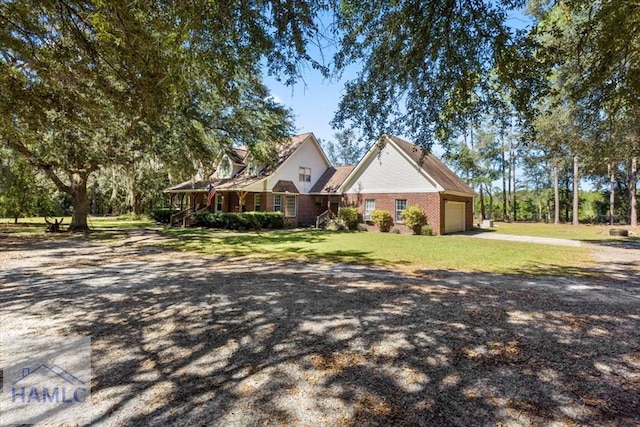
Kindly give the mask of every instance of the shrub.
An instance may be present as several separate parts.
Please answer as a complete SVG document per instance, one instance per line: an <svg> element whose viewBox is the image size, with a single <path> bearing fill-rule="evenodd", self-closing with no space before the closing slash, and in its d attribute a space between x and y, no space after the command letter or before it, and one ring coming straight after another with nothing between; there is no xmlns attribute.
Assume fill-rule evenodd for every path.
<svg viewBox="0 0 640 427"><path fill-rule="evenodd" d="M351 207L342 207L338 209L338 217L345 225L349 230L356 230L358 222L358 212L357 208Z"/></svg>
<svg viewBox="0 0 640 427"><path fill-rule="evenodd" d="M385 210L373 210L371 214L371 219L373 223L377 225L381 232L389 232L389 231L393 224L393 220L389 212Z"/></svg>
<svg viewBox="0 0 640 427"><path fill-rule="evenodd" d="M427 224L427 218L425 213L421 207L416 205L414 205L406 208L402 213L403 222L411 229L415 235L421 234L422 228L424 226Z"/></svg>
<svg viewBox="0 0 640 427"><path fill-rule="evenodd" d="M357 230L360 231L368 231L368 228L366 224L362 223L358 223L357 226Z"/></svg>
<svg viewBox="0 0 640 427"><path fill-rule="evenodd" d="M148 213L154 221L161 223L168 224L170 220L171 215L179 212L179 210L164 208L166 209L158 209L152 210Z"/></svg>
<svg viewBox="0 0 640 427"><path fill-rule="evenodd" d="M281 229L285 227L285 219L283 213L279 212L257 212L235 213L215 213L203 211L201 212L196 212L195 217L196 225L208 228L217 228L235 230Z"/></svg>
<svg viewBox="0 0 640 427"><path fill-rule="evenodd" d="M428 225L422 227L421 234L427 236L434 236L434 233L432 228Z"/></svg>

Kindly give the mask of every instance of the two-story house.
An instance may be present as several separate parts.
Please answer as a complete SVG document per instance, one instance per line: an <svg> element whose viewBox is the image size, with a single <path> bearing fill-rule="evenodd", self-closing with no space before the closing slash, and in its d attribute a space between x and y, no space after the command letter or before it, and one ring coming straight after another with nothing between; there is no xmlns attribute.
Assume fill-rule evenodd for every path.
<svg viewBox="0 0 640 427"><path fill-rule="evenodd" d="M289 141L278 149L277 158L268 169L254 162L246 147L237 147L221 157L214 173L205 180L188 181L167 189L172 205L179 204L189 212L207 207L207 196L211 189L215 189L215 195L208 209L218 212L282 211L294 226L315 224L318 216L329 211L337 212L339 206L355 206L360 210L363 220L368 221L373 209L385 209L392 213L397 226L403 230L401 211L409 205L417 204L423 207L427 213L429 223L437 234L471 230L474 190L432 154L426 154L418 147L397 137L384 135L355 166L332 167L313 133L292 136Z"/></svg>

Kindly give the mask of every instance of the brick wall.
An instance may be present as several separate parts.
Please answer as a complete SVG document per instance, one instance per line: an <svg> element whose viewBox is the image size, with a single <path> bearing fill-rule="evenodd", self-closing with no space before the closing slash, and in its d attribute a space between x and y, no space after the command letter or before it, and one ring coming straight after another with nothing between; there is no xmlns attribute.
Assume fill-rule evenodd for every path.
<svg viewBox="0 0 640 427"><path fill-rule="evenodd" d="M407 206L418 205L423 208L427 216L427 222L436 234L442 234L444 222L444 212L441 212L442 199L439 193L374 193L372 194L350 194L345 196L345 204L359 209L361 216L363 213L365 200L370 199L375 199L375 208L378 210L385 210L390 213L395 222L395 217L396 199L407 199ZM399 229L401 233L411 233L412 231L402 223L394 223L395 227ZM369 223L368 228L374 230L378 229L373 223Z"/></svg>
<svg viewBox="0 0 640 427"><path fill-rule="evenodd" d="M465 209L465 230L473 230L473 198L453 195L445 194L441 196L441 201L443 207L445 197L448 201L461 202L466 202ZM441 233L444 233L444 207L441 212L441 219L442 229Z"/></svg>

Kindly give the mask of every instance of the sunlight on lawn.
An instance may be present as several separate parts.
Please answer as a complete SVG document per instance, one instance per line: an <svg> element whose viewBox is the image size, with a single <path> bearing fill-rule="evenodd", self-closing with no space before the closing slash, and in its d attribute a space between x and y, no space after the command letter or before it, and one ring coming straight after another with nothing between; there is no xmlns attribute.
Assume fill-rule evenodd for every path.
<svg viewBox="0 0 640 427"><path fill-rule="evenodd" d="M590 260L589 251L584 248L571 248L514 242L494 241L481 241L472 237L460 235L450 236L425 236L397 235L385 233L312 231L272 231L239 233L189 229L184 230L166 229L162 233L171 239L162 245L171 249L213 254L267 258L292 259L313 259L401 267L408 270L427 269L451 269L456 270L513 273L535 273L545 268L555 271L576 269L587 265Z"/></svg>
<svg viewBox="0 0 640 427"><path fill-rule="evenodd" d="M640 230L634 230L630 227L626 226L592 225L583 224L576 226L568 224L527 223L515 222L511 223L501 222L495 222L495 232L504 234L542 237L561 238L585 241L591 241L617 239L619 237L609 236L609 230L622 228L637 232Z"/></svg>

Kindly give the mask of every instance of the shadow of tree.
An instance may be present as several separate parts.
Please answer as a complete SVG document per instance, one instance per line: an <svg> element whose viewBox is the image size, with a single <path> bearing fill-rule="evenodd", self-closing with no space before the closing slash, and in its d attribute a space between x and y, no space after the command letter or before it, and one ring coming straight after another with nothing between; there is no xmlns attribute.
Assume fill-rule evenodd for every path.
<svg viewBox="0 0 640 427"><path fill-rule="evenodd" d="M35 255L0 270L0 308L2 327L69 335L89 335L92 339L92 414L79 414L83 423L133 425L464 425L533 424L632 425L640 422L640 292L638 280L614 280L586 277L516 276L431 270L410 276L386 269L343 264L283 262L174 253L156 254L125 246L114 248L89 242L75 250L68 241L57 244L30 242Z"/></svg>

